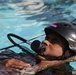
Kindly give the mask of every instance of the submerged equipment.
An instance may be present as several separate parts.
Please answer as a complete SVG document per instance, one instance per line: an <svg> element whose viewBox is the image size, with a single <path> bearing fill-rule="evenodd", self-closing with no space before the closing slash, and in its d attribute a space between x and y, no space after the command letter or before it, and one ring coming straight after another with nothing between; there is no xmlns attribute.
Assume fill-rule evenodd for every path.
<svg viewBox="0 0 76 75"><path fill-rule="evenodd" d="M33 54L31 52L25 49L19 44L18 44L10 37L13 37L20 40L25 43L29 44L30 45L32 43L23 38L17 35L11 33L7 35L8 39L14 44L14 46L20 47L18 48L23 49L21 50L30 54Z"/></svg>
<svg viewBox="0 0 76 75"><path fill-rule="evenodd" d="M26 43L29 44L31 40L37 39L35 39L45 35L45 34L41 34L41 35L34 37L28 40L27 40L21 37L21 39L24 39L23 41L17 44L22 44L22 43ZM7 34L7 37L13 35L13 37L17 38L17 39L20 39L19 37L21 36L18 36L18 35L12 33ZM0 49L0 50L8 49L9 48L15 47L15 45L10 45L11 46L5 47ZM25 41L24 40L25 40Z"/></svg>

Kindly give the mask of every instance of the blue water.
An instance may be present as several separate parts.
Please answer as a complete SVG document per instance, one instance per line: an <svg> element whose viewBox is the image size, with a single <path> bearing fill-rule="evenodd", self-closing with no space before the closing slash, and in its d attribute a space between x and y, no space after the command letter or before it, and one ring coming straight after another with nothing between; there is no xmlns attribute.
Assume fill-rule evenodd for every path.
<svg viewBox="0 0 76 75"><path fill-rule="evenodd" d="M27 0L0 0L0 48L6 47L10 45L12 45L12 43L8 40L7 35L9 33L13 33L18 35L28 40L35 37L40 35L43 34L44 34L44 28L48 25L54 22L62 20L69 21L71 21L75 19L76 17L76 1L74 0L52 0L54 1L48 0L31 0L33 1ZM18 53L22 51L17 47L13 47L15 48L10 48L16 52L18 52ZM72 62L71 64L76 70L76 65L75 67L76 62ZM39 38L36 39L42 40L45 38L43 37L41 37ZM19 43L21 41L18 41L17 39L15 40ZM24 45L28 47L26 44L22 44ZM74 22L76 22L75 20Z"/></svg>

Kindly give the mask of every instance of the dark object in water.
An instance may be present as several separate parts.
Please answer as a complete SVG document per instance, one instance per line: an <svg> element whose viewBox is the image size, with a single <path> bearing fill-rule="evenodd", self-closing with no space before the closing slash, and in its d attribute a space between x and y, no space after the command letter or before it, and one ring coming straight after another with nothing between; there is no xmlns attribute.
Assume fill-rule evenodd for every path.
<svg viewBox="0 0 76 75"><path fill-rule="evenodd" d="M19 74L19 72L12 68L10 68L0 67L0 75L15 75Z"/></svg>
<svg viewBox="0 0 76 75"><path fill-rule="evenodd" d="M13 51L8 49L6 50L1 52L0 55L0 60L3 60L13 58L21 60L28 63L32 65L36 64L35 56L34 58L32 55L24 53L16 53Z"/></svg>
<svg viewBox="0 0 76 75"><path fill-rule="evenodd" d="M44 64L42 65L43 67L42 69L41 66L39 66L36 64L36 60L35 57L32 56L32 55L29 54L25 54L25 53L16 53L13 51L12 50L9 50L7 49L7 50L3 51L0 53L0 57L1 59L0 59L2 61L6 60L6 59L15 58L23 61L26 62L32 65L32 67L28 67L21 70L18 70L13 68L5 68L5 67L0 67L0 75L54 75L52 74L54 72L54 70L51 68L49 66L53 67L51 65L53 63L49 62L49 63L51 63L51 64L49 64L47 63L48 61L46 61L46 62L44 61ZM76 60L76 58L73 57L72 58L70 58L68 60L66 60L65 61L63 60L63 62L62 62L62 60L60 60L59 64L62 64L70 61ZM62 74L62 70L60 74L64 75L64 74ZM71 73L66 75L70 75ZM57 69L55 69L55 72ZM69 72L65 70L66 72ZM58 75L58 74L55 74L55 75ZM54 66L55 63L53 65ZM37 67L39 68L37 69ZM28 69L28 71L26 71ZM31 72L29 72L31 70ZM45 67L46 64L46 67ZM34 70L32 71L32 70ZM44 65L44 66L43 65ZM63 65L64 66L64 65ZM49 68L48 67L49 67ZM61 68L60 69L61 69ZM59 71L59 70L58 70ZM29 73L28 73L29 72ZM21 74L20 73L21 73Z"/></svg>
<svg viewBox="0 0 76 75"><path fill-rule="evenodd" d="M36 64L36 60L35 57L31 56L33 55L22 53L16 53L13 51L8 49L6 50L1 52L0 55L0 59L1 61L0 62L4 61L11 58L15 58L21 60L30 64L33 66L37 65ZM20 70L17 71L16 69L12 68L5 68L4 66L0 66L0 75L18 75ZM43 71L42 71L36 74L39 75L46 75L44 74L49 75L51 75L51 68L48 69Z"/></svg>
<svg viewBox="0 0 76 75"><path fill-rule="evenodd" d="M15 53L14 51L8 49L7 50L3 51L0 54L1 61L0 62L1 62L7 59L6 59L15 58L23 61L28 63L32 65L32 67L29 68L28 66L27 68L21 70L18 70L14 68L5 68L6 67L0 66L0 75L52 75L53 72L55 72L54 70L57 70L57 69L54 69L54 70L52 68L49 67L48 69L48 66L51 66L51 64L46 63L42 64L44 66L42 69L40 66L37 66L35 57L33 57L32 55L29 54L25 54L25 53ZM61 59L60 62L58 62L59 64L63 64L67 62L69 62L74 60L76 61L76 56L75 57L71 57L68 59L67 60L63 60L63 63ZM33 72L32 71L30 73L28 73L30 69L33 69ZM62 71L60 71L60 75L64 75L64 74L62 74ZM63 72L66 71L67 72L67 70L65 70L65 67ZM36 69L38 67L39 68L38 70ZM20 72L24 74L20 74ZM33 66L36 66L33 68ZM28 71L25 70L28 69ZM45 65L47 66L45 67ZM53 67L54 65L52 65ZM55 75L57 75L56 73ZM51 62L48 62L51 63ZM64 65L61 65L64 66ZM44 69L46 69L44 70ZM38 70L40 70L38 71ZM47 62L47 61L46 61ZM36 67L37 66L37 67ZM60 68L61 69L61 68ZM33 72L34 72L34 73ZM33 74L32 74L33 73ZM68 75L68 74L67 75ZM70 75L70 74L69 74Z"/></svg>

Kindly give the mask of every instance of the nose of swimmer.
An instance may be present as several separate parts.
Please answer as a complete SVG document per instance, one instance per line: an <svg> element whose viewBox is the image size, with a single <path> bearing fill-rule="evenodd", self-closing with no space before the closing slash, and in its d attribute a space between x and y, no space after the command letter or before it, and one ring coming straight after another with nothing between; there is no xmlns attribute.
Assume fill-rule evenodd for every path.
<svg viewBox="0 0 76 75"><path fill-rule="evenodd" d="M45 43L48 47L50 44L50 42L48 40L44 40L43 43Z"/></svg>

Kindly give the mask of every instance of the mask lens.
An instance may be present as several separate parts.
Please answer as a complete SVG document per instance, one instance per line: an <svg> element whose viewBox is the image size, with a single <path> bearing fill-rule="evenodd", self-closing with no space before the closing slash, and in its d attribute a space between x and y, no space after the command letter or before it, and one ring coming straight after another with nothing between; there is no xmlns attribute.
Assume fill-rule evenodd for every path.
<svg viewBox="0 0 76 75"><path fill-rule="evenodd" d="M35 51L37 53L43 53L44 52L46 48L45 49L45 44L42 43L38 40L36 40L32 42L31 45L31 49Z"/></svg>
<svg viewBox="0 0 76 75"><path fill-rule="evenodd" d="M46 49L44 44L42 43L41 42L40 51L42 54L45 50Z"/></svg>

